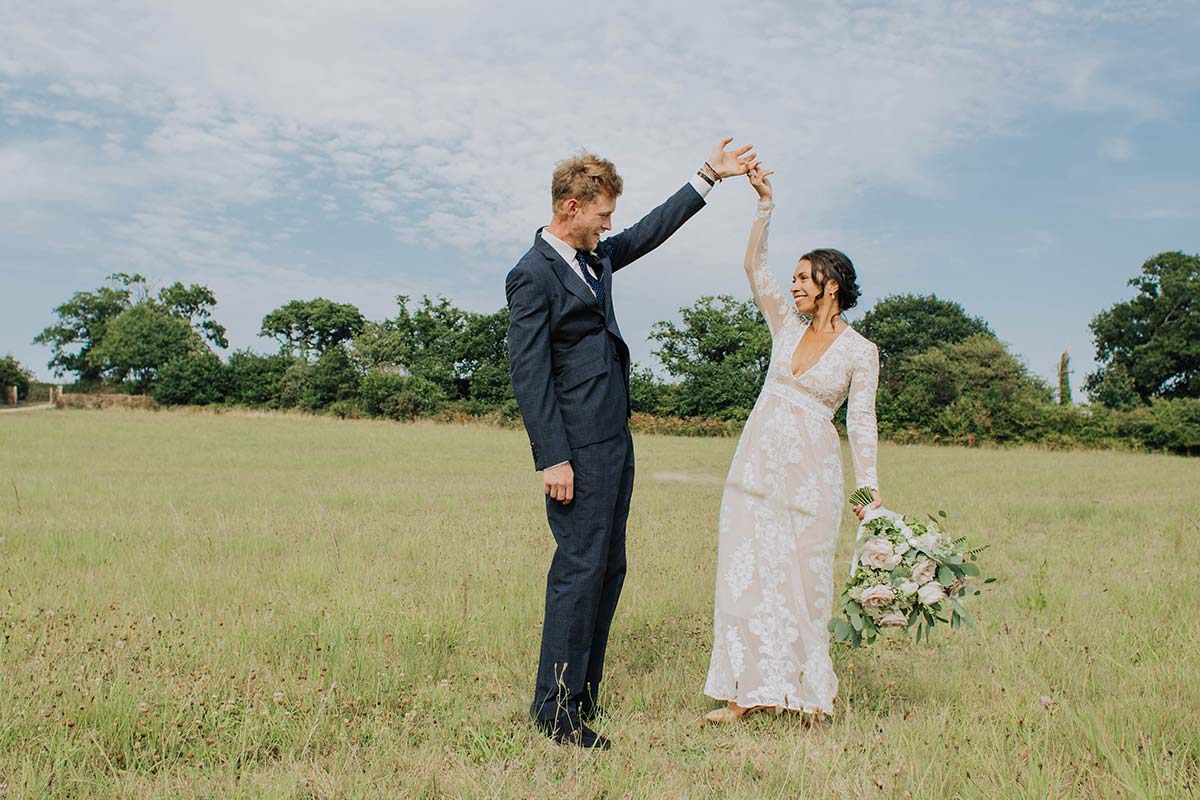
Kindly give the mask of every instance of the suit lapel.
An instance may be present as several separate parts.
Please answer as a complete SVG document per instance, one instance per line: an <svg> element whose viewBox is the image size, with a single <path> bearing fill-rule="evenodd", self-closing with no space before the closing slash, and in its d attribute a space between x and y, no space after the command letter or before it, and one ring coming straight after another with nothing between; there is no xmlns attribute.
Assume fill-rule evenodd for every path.
<svg viewBox="0 0 1200 800"><path fill-rule="evenodd" d="M602 315L607 316L606 309L601 308L599 301L581 277L575 273L552 246L542 238L540 228L535 236L534 247L549 261L554 272L565 288L590 308ZM611 275L610 270L606 268L605 273ZM606 297L608 286L606 283Z"/></svg>

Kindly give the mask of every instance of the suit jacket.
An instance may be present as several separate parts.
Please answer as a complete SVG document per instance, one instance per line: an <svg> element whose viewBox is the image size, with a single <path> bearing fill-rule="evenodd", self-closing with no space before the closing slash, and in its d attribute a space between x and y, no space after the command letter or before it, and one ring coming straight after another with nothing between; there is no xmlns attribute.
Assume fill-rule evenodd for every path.
<svg viewBox="0 0 1200 800"><path fill-rule="evenodd" d="M629 392L630 353L617 324L612 303L612 274L658 247L706 203L689 183L631 227L602 241L598 247L605 298L603 308L588 286L537 232L533 245L506 277L506 293L510 316L508 340L512 386L530 439L536 470L570 460L572 449L607 439L622 432L630 415Z"/></svg>

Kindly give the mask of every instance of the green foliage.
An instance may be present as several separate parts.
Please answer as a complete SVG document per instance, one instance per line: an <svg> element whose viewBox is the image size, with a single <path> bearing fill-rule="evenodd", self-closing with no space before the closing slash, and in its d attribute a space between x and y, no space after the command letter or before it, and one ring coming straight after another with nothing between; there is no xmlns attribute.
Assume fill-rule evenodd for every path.
<svg viewBox="0 0 1200 800"><path fill-rule="evenodd" d="M317 411L336 402L354 398L358 395L360 378L356 365L343 347L333 347L321 355L316 362L310 364L302 359L297 359L284 371L279 384L279 404L284 407L300 408L311 411Z"/></svg>
<svg viewBox="0 0 1200 800"><path fill-rule="evenodd" d="M230 355L227 368L229 376L228 400L254 406L280 406L281 383L284 375L297 359L285 354L258 354L246 349L234 352Z"/></svg>
<svg viewBox="0 0 1200 800"><path fill-rule="evenodd" d="M670 375L681 381L673 399L673 414L680 416L701 416L717 419L745 419L755 402L765 376L771 353L770 333L754 301L738 301L729 295L701 297L693 306L680 309L681 323L668 321L655 323L649 338L660 345L654 352Z"/></svg>
<svg viewBox="0 0 1200 800"><path fill-rule="evenodd" d="M1015 442L1035 439L1038 431L1045 427L1044 410L1052 401L1050 389L1033 375L992 335L982 334L905 358L894 366L896 391L879 393L878 406L880 430L887 432L910 428L928 431L951 441L968 442L984 439L999 442Z"/></svg>
<svg viewBox="0 0 1200 800"><path fill-rule="evenodd" d="M322 298L306 301L294 300L266 315L262 322L260 336L275 338L281 343L281 352L293 353L297 352L306 359L313 355L320 356L364 331L365 320L359 310L353 304L341 304Z"/></svg>
<svg viewBox="0 0 1200 800"><path fill-rule="evenodd" d="M507 308L491 314L470 312L457 308L444 298L432 299L425 296L415 308L409 308L410 297L397 296L399 311L396 317L380 322L369 322L354 342L354 351L360 362L369 369L400 370L437 386L442 396L451 400L470 399L501 406L513 398L509 381L506 337L508 322Z"/></svg>
<svg viewBox="0 0 1200 800"><path fill-rule="evenodd" d="M197 332L216 346L223 348L228 348L225 328L214 320L211 313L217 302L214 293L207 287L197 284L185 287L180 281L160 290L158 297L159 302L173 315L188 320Z"/></svg>
<svg viewBox="0 0 1200 800"><path fill-rule="evenodd" d="M982 318L969 316L960 304L930 295L901 294L884 297L854 325L855 329L878 346L882 368L886 372L890 363L897 363L908 356L922 353L934 347L957 343L974 336L995 336Z"/></svg>
<svg viewBox="0 0 1200 800"><path fill-rule="evenodd" d="M360 383L359 394L366 410L373 415L383 415L383 404L392 396L404 390L407 384L407 380L405 376L395 373L378 370L370 370L363 377Z"/></svg>
<svg viewBox="0 0 1200 800"><path fill-rule="evenodd" d="M163 364L158 370L152 394L155 401L164 405L205 405L223 402L229 394L230 373L217 355L205 349L177 356Z"/></svg>
<svg viewBox="0 0 1200 800"><path fill-rule="evenodd" d="M59 321L46 328L33 339L34 343L50 346L53 355L48 365L57 376L73 371L81 381L99 381L105 368L89 356L103 339L109 323L131 306L134 289L144 286L144 278L138 274L114 273L108 277L109 284L94 291L76 292L71 298L54 309Z"/></svg>
<svg viewBox="0 0 1200 800"><path fill-rule="evenodd" d="M0 392L4 391L4 387L17 386L18 401L28 398L30 385L33 376L32 372L22 367L19 362L11 353L0 359Z"/></svg>
<svg viewBox="0 0 1200 800"><path fill-rule="evenodd" d="M1088 391L1095 397L1124 399L1122 394L1106 390L1107 372L1122 368L1132 383L1134 392L1145 402L1154 397L1200 397L1200 255L1187 255L1181 252L1164 252L1143 262L1141 274L1128 281L1139 292L1133 299L1116 304L1096 316L1090 326L1096 342L1099 369L1088 378Z"/></svg>
<svg viewBox="0 0 1200 800"><path fill-rule="evenodd" d="M152 387L158 369L168 361L204 347L200 337L185 320L168 312L166 308L151 300L146 300L127 309L107 324L103 340L88 353L88 363L118 382L129 380L138 391L145 393Z"/></svg>
<svg viewBox="0 0 1200 800"><path fill-rule="evenodd" d="M392 419L407 420L434 414L448 401L440 386L420 376L407 376L399 389L381 402L380 409L382 414Z"/></svg>
<svg viewBox="0 0 1200 800"><path fill-rule="evenodd" d="M633 364L630 371L629 395L633 412L661 416L669 416L674 402L672 387L659 381L649 368Z"/></svg>
<svg viewBox="0 0 1200 800"><path fill-rule="evenodd" d="M1087 384L1090 398L1108 408L1118 410L1131 410L1142 403L1133 380L1123 364L1118 362L1102 368L1089 377Z"/></svg>
<svg viewBox="0 0 1200 800"><path fill-rule="evenodd" d="M1072 401L1072 396L1070 382L1070 359L1068 351L1064 350L1060 360L1058 372L1058 398L1060 405L1069 405Z"/></svg>

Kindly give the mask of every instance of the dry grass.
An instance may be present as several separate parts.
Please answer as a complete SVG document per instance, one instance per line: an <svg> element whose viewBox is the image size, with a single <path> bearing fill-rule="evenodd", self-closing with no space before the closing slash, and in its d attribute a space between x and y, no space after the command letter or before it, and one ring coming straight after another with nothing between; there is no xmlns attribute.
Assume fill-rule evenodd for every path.
<svg viewBox="0 0 1200 800"><path fill-rule="evenodd" d="M0 426L0 797L585 797L596 798L823 797L1182 797L1198 791L1200 678L1198 462L1154 455L883 446L884 495L893 509L958 511L951 528L992 544L983 567L1001 579L975 605L980 626L917 648L893 642L869 651L835 653L842 689L834 723L813 729L794 719L761 717L734 729L702 729L695 722L712 705L700 694L707 662L719 486L735 441L639 436L639 475L630 530L630 570L610 649L611 718L603 727L619 748L603 756L555 748L523 721L536 662L544 576L552 545L526 441L518 431L289 417L71 411L3 417ZM839 549L839 570L849 560L849 522Z"/></svg>

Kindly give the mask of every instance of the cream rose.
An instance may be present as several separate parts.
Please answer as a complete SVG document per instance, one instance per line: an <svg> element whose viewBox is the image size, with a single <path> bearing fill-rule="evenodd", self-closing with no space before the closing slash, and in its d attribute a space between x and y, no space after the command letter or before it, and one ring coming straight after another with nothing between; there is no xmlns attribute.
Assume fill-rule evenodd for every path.
<svg viewBox="0 0 1200 800"><path fill-rule="evenodd" d="M909 580L911 581L904 581L899 584L898 589L902 596L909 597L918 591L919 586L916 582Z"/></svg>
<svg viewBox="0 0 1200 800"><path fill-rule="evenodd" d="M934 580L921 586L918 592L918 597L921 603L928 606L938 602L945 597L942 585Z"/></svg>
<svg viewBox="0 0 1200 800"><path fill-rule="evenodd" d="M912 568L911 575L912 580L921 585L922 585L934 579L936 575L936 563L927 558L924 558Z"/></svg>
<svg viewBox="0 0 1200 800"><path fill-rule="evenodd" d="M903 626L907 624L907 617L902 612L896 611L891 611L881 617L879 621L879 625L884 626Z"/></svg>
<svg viewBox="0 0 1200 800"><path fill-rule="evenodd" d="M917 547L928 553L936 550L942 542L942 536L938 533L934 531L930 531L917 538L916 543Z"/></svg>
<svg viewBox="0 0 1200 800"><path fill-rule="evenodd" d="M876 569L882 569L886 567L888 559L894 555L894 549L889 541L881 537L877 537L869 540L864 544L860 553L860 562L869 567Z"/></svg>
<svg viewBox="0 0 1200 800"><path fill-rule="evenodd" d="M882 585L876 585L862 592L860 603L865 607L870 607L881 608L891 603L895 598L895 594L890 586Z"/></svg>

